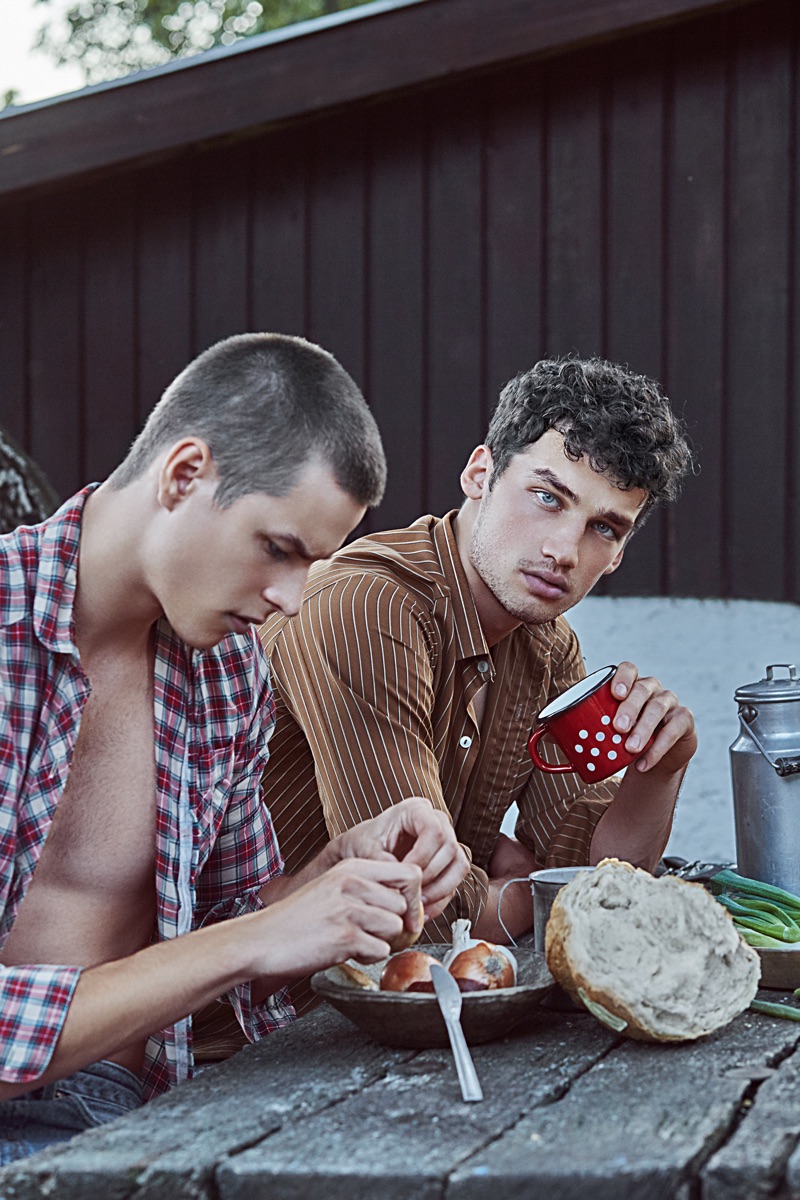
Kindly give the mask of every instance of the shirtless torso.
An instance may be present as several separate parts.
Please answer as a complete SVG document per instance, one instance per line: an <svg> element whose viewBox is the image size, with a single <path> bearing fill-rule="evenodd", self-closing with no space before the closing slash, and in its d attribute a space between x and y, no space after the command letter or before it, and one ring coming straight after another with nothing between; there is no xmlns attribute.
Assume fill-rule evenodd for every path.
<svg viewBox="0 0 800 1200"><path fill-rule="evenodd" d="M69 777L32 880L4 949L1 961L8 966L37 962L92 966L134 953L151 943L155 927L155 788L152 654L99 655L82 663L92 682L92 693L84 710ZM141 1071L144 1043L136 1043L106 1057L136 1072Z"/></svg>

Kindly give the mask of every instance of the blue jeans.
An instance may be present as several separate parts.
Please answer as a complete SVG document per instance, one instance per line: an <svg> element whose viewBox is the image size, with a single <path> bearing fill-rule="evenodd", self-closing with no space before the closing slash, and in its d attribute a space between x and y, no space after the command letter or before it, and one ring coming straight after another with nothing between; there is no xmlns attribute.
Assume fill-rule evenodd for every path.
<svg viewBox="0 0 800 1200"><path fill-rule="evenodd" d="M140 1079L127 1069L109 1061L101 1061L67 1078L46 1085L11 1100L0 1102L0 1165L16 1161L54 1144L67 1141L79 1132L102 1125L139 1107L143 1102L143 1088Z"/></svg>

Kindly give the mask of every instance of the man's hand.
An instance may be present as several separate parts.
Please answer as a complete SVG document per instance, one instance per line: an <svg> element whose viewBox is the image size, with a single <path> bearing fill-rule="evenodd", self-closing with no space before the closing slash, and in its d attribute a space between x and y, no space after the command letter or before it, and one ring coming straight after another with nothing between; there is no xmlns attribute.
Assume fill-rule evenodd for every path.
<svg viewBox="0 0 800 1200"><path fill-rule="evenodd" d="M363 822L335 838L329 845L329 851L339 859L362 858L377 861L398 861L421 869L422 899L425 920L439 915L450 901L456 889L469 872L470 866L466 853L457 840L448 814L434 808L429 800L415 796L393 805L374 818ZM410 933L419 933L418 915L410 906L405 924Z"/></svg>
<svg viewBox="0 0 800 1200"><path fill-rule="evenodd" d="M632 766L643 774L658 767L658 772L667 775L682 774L696 750L697 742L693 714L680 704L673 692L664 689L659 681L652 677L639 678L637 667L628 662L623 662L618 667L612 682L612 692L621 702L613 721L614 730L626 736L625 748L634 755L655 735L653 744Z"/></svg>
<svg viewBox="0 0 800 1200"><path fill-rule="evenodd" d="M270 990L274 990L274 976L286 979L300 977L350 957L362 962L379 961L390 954L390 945L402 932L409 907L418 908L422 873L416 865L391 860L383 862L352 858L341 861L259 914L247 930L254 958L254 974L271 976Z"/></svg>
<svg viewBox="0 0 800 1200"><path fill-rule="evenodd" d="M603 858L614 856L650 870L654 868L668 841L680 785L686 768L697 747L694 719L690 711L679 704L674 694L663 689L659 681L651 677L639 678L636 666L624 661L618 668L612 683L612 692L622 700L613 721L613 727L626 737L626 749L635 754L654 736L653 745L627 769L616 795L595 828L590 849L590 861L595 864Z"/></svg>

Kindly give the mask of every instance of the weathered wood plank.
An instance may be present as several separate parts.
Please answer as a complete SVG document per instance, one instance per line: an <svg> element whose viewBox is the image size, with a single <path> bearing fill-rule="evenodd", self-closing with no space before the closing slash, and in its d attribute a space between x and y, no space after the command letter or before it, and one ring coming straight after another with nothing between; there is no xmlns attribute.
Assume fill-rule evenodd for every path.
<svg viewBox="0 0 800 1200"><path fill-rule="evenodd" d="M429 191L429 215L427 245L428 329L426 440L424 512L443 513L463 500L459 479L470 452L483 439L482 408L484 358L483 349L484 275L481 241L483 217L482 160L484 97L482 87L462 85L438 94L433 105L428 183Z"/></svg>
<svg viewBox="0 0 800 1200"><path fill-rule="evenodd" d="M666 349L664 382L677 411L685 417L700 466L700 473L689 480L672 519L677 549L672 565L672 584L677 594L727 595L729 583L725 576L726 551L723 510L725 501L724 389L726 380L724 325L727 71L726 30L708 22L699 27L693 40L676 39L671 48L672 84L666 176L667 233L666 296L663 333ZM696 536L702 522L703 537Z"/></svg>
<svg viewBox="0 0 800 1200"><path fill-rule="evenodd" d="M666 1047L628 1041L582 1076L561 1100L524 1117L508 1133L462 1163L454 1174L447 1192L448 1200L476 1200L501 1195L506 1200L528 1200L538 1195L557 1200L676 1200L702 1163L724 1139L734 1120L749 1083L735 1072L745 1064L763 1065L778 1052L794 1047L798 1034L789 1021L785 1030L776 1028L778 1022L747 1013L716 1035L697 1043Z"/></svg>
<svg viewBox="0 0 800 1200"><path fill-rule="evenodd" d="M215 137L220 137L430 81L458 72L485 68L509 58L542 53L666 21L685 19L700 12L727 8L748 0L542 0L535 6L524 0L442 0L399 0L339 14L335 17L243 41L235 47L215 51L55 101L41 103L0 119L1 194Z"/></svg>
<svg viewBox="0 0 800 1200"><path fill-rule="evenodd" d="M425 509L424 486L427 323L425 301L425 163L429 116L428 106L420 97L384 106L368 114L367 219L367 274L365 394L380 428L389 466L386 494L379 508L368 517L372 529L394 528L413 522Z"/></svg>
<svg viewBox="0 0 800 1200"><path fill-rule="evenodd" d="M783 1181L788 1158L800 1140L800 1053L797 1048L800 1032L787 1030L787 1036L794 1032L795 1048L789 1057L779 1062L772 1075L760 1081L758 1069L754 1071L753 1087L754 1097L745 1099L741 1115L742 1120L730 1139L710 1159L701 1172L703 1200L759 1200L774 1195ZM768 1000L785 999L770 992ZM763 1017L759 1020L777 1023L777 1019ZM746 1082L746 1067L741 1071Z"/></svg>
<svg viewBox="0 0 800 1200"><path fill-rule="evenodd" d="M787 326L787 264L789 257L791 51L787 34L792 15L780 4L762 12L758 23L746 11L738 15L732 122L732 168L728 296L729 375L727 388L730 470L726 489L728 522L726 532L732 595L761 600L775 595L774 582L784 580L785 511L784 492L788 475L797 465L786 458L787 359L783 351ZM754 506L751 491L760 480L769 481Z"/></svg>
<svg viewBox="0 0 800 1200"><path fill-rule="evenodd" d="M512 1125L534 1105L553 1103L575 1078L604 1056L616 1040L607 1030L584 1015L541 1014L526 1035L473 1048L473 1057L484 1091L484 1103L465 1105L461 1098L449 1050L426 1051L341 1103L304 1121L289 1125L251 1149L224 1162L216 1173L220 1200L304 1200L315 1194L330 1200L439 1200L447 1177L465 1156L473 1154Z"/></svg>
<svg viewBox="0 0 800 1200"><path fill-rule="evenodd" d="M345 1018L325 1008L226 1061L203 1072L197 1079L112 1125L80 1135L70 1143L0 1170L0 1196L5 1200L32 1200L43 1195L58 1195L59 1200L121 1200L134 1195L140 1200L179 1200L191 1197L216 1198L212 1176L216 1164L288 1123L300 1122L317 1111L359 1092L412 1058L414 1051L391 1051L368 1042Z"/></svg>

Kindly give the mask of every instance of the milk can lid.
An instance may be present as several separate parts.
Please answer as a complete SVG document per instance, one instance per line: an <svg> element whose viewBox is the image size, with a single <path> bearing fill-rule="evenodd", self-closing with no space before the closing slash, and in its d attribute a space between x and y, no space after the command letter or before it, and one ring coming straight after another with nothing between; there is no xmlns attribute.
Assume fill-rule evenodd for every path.
<svg viewBox="0 0 800 1200"><path fill-rule="evenodd" d="M742 703L793 701L800 700L800 679L797 674L797 667L793 664L772 664L766 667L766 675L762 680L741 686L735 692L735 702ZM788 675L776 675L776 672L788 672Z"/></svg>

